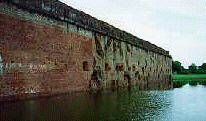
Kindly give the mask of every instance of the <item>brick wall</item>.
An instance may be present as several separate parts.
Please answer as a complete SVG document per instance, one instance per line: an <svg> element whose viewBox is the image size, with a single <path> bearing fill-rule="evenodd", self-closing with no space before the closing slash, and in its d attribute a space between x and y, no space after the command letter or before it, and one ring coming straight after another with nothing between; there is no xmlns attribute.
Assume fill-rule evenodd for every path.
<svg viewBox="0 0 206 121"><path fill-rule="evenodd" d="M64 30L58 26L53 26L42 23L36 23L20 16L16 17L12 15L5 14L0 10L0 24L1 22L0 31L1 35L0 42L0 53L2 60L2 65L3 65L1 77L1 96L18 95L29 93L33 93L38 95L43 94L48 94L63 93L73 91L84 91L89 84L88 80L90 79L90 71L83 71L83 63L85 60L88 64L88 69L91 70L93 61L93 55L92 38L89 36L84 36L74 32Z"/></svg>
<svg viewBox="0 0 206 121"><path fill-rule="evenodd" d="M172 59L168 54L162 54L164 50L160 49L158 50L162 52L154 52L151 46L143 41L144 47L135 45L126 41L122 41L115 37L106 35L91 28L87 29L74 24L37 13L35 13L20 9L12 5L8 5L5 3L0 3L0 67L0 95L3 100L13 98L11 97L23 99L30 97L41 96L53 94L65 93L79 91L84 91L89 89L123 88L127 88L129 87L136 90L149 89L167 89L172 87L171 77Z"/></svg>

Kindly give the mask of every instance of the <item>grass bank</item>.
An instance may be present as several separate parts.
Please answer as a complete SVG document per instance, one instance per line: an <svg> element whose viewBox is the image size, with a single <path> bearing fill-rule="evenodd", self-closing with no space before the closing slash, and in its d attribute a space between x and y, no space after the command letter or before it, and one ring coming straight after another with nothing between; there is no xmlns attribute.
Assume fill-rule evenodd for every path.
<svg viewBox="0 0 206 121"><path fill-rule="evenodd" d="M178 74L174 74L173 76L172 74L173 82L176 81L198 81L196 82L202 81L206 81L206 74L190 74L186 75Z"/></svg>
<svg viewBox="0 0 206 121"><path fill-rule="evenodd" d="M190 74L186 75L180 74L174 74L172 78L173 78L173 86L174 88L178 88L184 85L185 84L189 83L191 85L198 85L196 84L206 85L206 74Z"/></svg>

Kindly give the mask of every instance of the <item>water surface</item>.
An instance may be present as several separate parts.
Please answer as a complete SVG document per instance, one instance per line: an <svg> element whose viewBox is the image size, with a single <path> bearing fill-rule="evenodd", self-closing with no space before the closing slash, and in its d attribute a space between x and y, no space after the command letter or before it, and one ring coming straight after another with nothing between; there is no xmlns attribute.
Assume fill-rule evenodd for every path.
<svg viewBox="0 0 206 121"><path fill-rule="evenodd" d="M64 95L48 99L32 100L28 101L8 102L1 102L1 120L49 120L47 121L56 120L116 120L147 120L166 121L164 120L173 121L185 121L183 120L192 121L199 120L201 121L206 120L206 90L205 86L199 85L195 86L191 86L187 84L180 88L176 88L172 90L158 91L125 91L107 92L96 94L82 94Z"/></svg>

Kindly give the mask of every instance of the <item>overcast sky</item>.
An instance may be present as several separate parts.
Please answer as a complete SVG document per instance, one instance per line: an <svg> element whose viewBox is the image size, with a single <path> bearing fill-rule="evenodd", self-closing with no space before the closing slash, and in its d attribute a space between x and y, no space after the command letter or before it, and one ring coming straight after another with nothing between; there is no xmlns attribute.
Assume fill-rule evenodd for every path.
<svg viewBox="0 0 206 121"><path fill-rule="evenodd" d="M150 42L159 46L166 50L169 50L172 56L174 61L179 60L185 68L194 63L198 66L202 65L202 63L206 63L206 0L59 0L71 6L88 14L115 26L116 27L126 31L140 38Z"/></svg>

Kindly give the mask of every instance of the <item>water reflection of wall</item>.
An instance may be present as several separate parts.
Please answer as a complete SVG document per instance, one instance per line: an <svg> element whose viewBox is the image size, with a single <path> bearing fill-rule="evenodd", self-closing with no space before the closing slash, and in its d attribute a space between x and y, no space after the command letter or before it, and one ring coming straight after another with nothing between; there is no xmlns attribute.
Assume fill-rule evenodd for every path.
<svg viewBox="0 0 206 121"><path fill-rule="evenodd" d="M171 91L144 91L142 92L138 92L132 93L128 95L128 106L126 107L130 107L129 109L127 108L127 110L126 115L130 115L131 119L134 120L164 120L171 120L170 117L167 116L170 115L171 109L172 100L171 99Z"/></svg>
<svg viewBox="0 0 206 121"><path fill-rule="evenodd" d="M105 120L132 120L136 121L143 120L158 120L156 121L165 120L171 120L170 114L171 116L172 94L173 96L172 91L136 91L134 92L118 92L103 94L92 94L85 96L79 96L75 97L78 98L78 103L82 103L83 102L85 103L81 111L78 112L86 111L84 115L93 115L100 117L100 119ZM79 104L74 104L77 105Z"/></svg>

